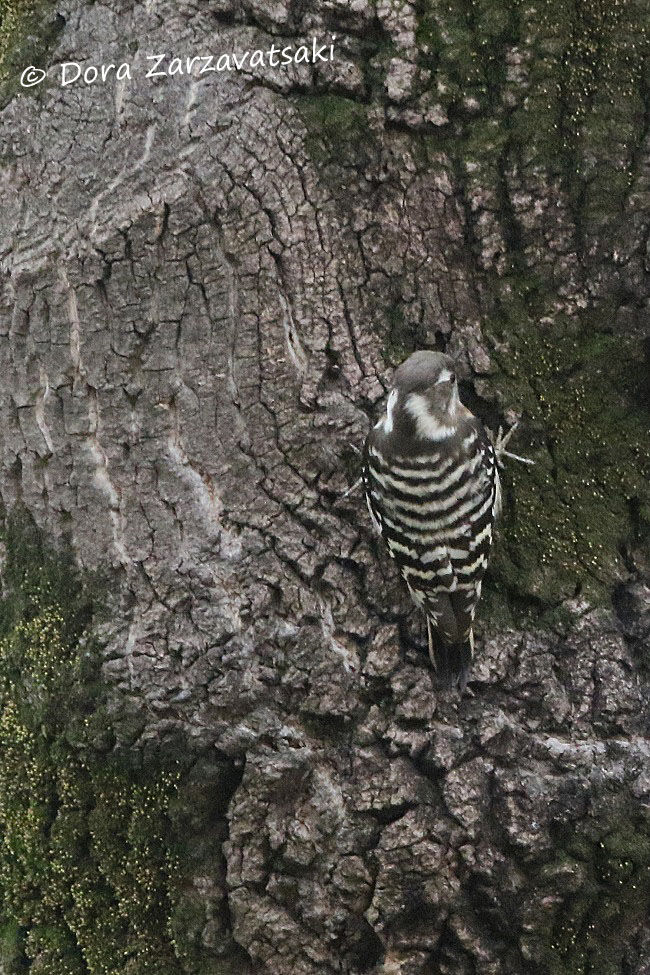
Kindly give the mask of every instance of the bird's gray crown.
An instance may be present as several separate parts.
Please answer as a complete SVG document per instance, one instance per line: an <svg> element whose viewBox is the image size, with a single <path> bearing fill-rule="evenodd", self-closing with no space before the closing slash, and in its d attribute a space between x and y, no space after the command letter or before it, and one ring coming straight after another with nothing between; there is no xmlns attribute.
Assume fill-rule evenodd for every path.
<svg viewBox="0 0 650 975"><path fill-rule="evenodd" d="M454 361L447 355L440 352L421 350L413 353L398 367L394 375L392 385L401 393L422 390L434 384L444 369L450 371L452 376L456 374Z"/></svg>

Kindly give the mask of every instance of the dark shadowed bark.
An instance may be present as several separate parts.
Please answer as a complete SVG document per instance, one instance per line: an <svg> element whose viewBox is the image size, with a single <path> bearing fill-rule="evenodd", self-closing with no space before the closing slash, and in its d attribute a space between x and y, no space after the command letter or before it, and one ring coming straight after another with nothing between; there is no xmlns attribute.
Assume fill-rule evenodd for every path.
<svg viewBox="0 0 650 975"><path fill-rule="evenodd" d="M49 82L9 99L1 115L0 492L5 511L25 508L46 538L69 542L81 568L110 575L111 596L100 636L115 747L120 753L181 755L186 766L187 854L179 865L183 910L176 922L187 953L173 971L206 973L448 975L536 973L650 974L650 823L648 492L648 222L650 143L645 3L514 3L249 0L169 3L60 4L64 25L49 55ZM359 449L400 359L420 347L446 349L459 363L465 402L493 427L522 418L514 448L537 462L505 471L505 514L481 609L470 692L461 700L436 694L417 613L373 536L360 490L344 496L359 474ZM334 62L146 79L148 54L190 57L330 40L336 34ZM60 62L84 58L95 64L131 61L133 79L60 88Z"/></svg>

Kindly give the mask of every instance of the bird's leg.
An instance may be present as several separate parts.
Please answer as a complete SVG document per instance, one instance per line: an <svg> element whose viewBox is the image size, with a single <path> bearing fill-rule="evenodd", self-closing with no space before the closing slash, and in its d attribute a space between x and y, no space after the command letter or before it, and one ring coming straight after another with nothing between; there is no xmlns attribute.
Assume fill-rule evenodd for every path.
<svg viewBox="0 0 650 975"><path fill-rule="evenodd" d="M510 452L505 449L512 436L519 425L519 421L516 421L507 433L503 434L503 429L500 425L494 445L495 452L499 466L503 466L503 457L508 457L530 465L534 465L535 461Z"/></svg>

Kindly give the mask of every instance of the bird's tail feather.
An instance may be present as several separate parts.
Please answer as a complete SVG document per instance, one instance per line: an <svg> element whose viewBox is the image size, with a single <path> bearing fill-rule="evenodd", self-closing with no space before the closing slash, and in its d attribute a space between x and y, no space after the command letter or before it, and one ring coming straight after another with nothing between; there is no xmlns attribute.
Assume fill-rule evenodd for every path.
<svg viewBox="0 0 650 975"><path fill-rule="evenodd" d="M448 643L439 638L434 640L433 627L427 618L430 658L435 669L438 683L442 690L450 690L457 687L463 693L467 684L473 652L473 634L471 630L468 637L465 641L457 643Z"/></svg>

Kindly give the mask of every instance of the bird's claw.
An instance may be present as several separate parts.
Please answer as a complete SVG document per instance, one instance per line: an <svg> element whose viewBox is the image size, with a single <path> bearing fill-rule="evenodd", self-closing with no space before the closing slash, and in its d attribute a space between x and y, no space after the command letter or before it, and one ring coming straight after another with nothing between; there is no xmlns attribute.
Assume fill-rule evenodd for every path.
<svg viewBox="0 0 650 975"><path fill-rule="evenodd" d="M530 465L534 465L535 461L510 452L505 449L508 443L519 425L518 419L504 435L502 426L499 427L494 447L498 465L503 468L503 457L508 457Z"/></svg>
<svg viewBox="0 0 650 975"><path fill-rule="evenodd" d="M495 451L499 454L503 453L504 450L519 425L519 421L517 419L510 429L504 434L502 426L499 426L495 446Z"/></svg>

